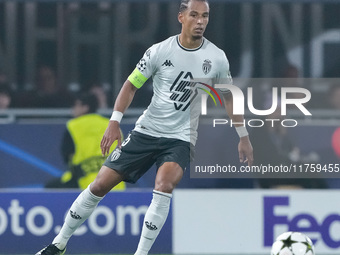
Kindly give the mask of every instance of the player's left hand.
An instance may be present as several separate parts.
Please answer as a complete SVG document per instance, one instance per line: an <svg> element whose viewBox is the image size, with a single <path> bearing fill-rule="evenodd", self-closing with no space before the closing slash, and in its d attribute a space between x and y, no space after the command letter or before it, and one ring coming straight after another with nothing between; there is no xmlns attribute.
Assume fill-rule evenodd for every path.
<svg viewBox="0 0 340 255"><path fill-rule="evenodd" d="M254 160L253 155L253 148L249 139L249 136L245 136L240 138L240 141L238 145L239 159L241 163L248 163L248 167L252 165Z"/></svg>

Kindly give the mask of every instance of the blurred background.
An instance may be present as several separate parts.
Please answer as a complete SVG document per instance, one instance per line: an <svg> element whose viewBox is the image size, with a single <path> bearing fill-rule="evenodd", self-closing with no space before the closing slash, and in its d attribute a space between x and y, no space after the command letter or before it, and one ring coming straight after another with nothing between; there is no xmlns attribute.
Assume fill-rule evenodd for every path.
<svg viewBox="0 0 340 255"><path fill-rule="evenodd" d="M151 45L179 33L181 27L177 20L179 1L168 0L48 1L27 1L0 1L0 254L21 254L36 252L53 237L69 205L79 190L90 180L94 170L85 171L84 167L97 170L101 160L82 161L82 166L72 158L77 149L73 132L68 123L83 115L97 113L105 118L111 115L114 101L123 83L144 53ZM340 2L336 0L261 1L257 0L210 0L210 20L205 37L225 51L230 63L231 74L246 94L248 85L254 88L254 105L259 109L270 108L272 87L303 87L311 92L312 98L306 105L313 117L303 116L292 109L287 117L297 119L300 124L295 128L269 127L249 128L254 148L256 164L296 164L313 163L325 166L340 164ZM174 198L177 210L172 211L159 242L155 244L154 253L197 254L269 254L270 241L282 231L293 230L307 231L313 237L320 254L338 254L340 245L340 220L339 198L340 178L260 179L254 178L192 179L187 171ZM132 214L139 220L149 202L156 169L152 168L136 185L126 184L119 188L122 193L110 193L108 201L71 245L70 253L131 253L139 235L139 221L132 223ZM238 165L237 146L238 139L234 130L226 127L217 129L215 136L201 135L199 139L200 148L209 143L225 140L226 144L217 145L216 152L225 152L227 163ZM124 116L121 127L124 137L133 128L136 120L150 102L152 91L151 79L138 91L132 104ZM225 246L237 230L234 222L225 222L225 229L215 221L235 218L243 228L250 228L247 237L253 240L247 245L236 235L230 245ZM208 240L198 242L197 220L215 234ZM209 212L217 210L214 221L200 218L207 214L206 209L199 213L192 208L209 203ZM285 221L275 223L274 211L276 205L284 206ZM252 208L256 222L241 222L248 209ZM92 105L93 100L95 107L77 114L75 109L81 105ZM233 197L221 210L220 199ZM28 240L22 248L15 245L18 240ZM269 78L285 78L283 83L272 82ZM180 219L184 212L197 217ZM190 234L183 227L189 218L196 221L188 221ZM51 200L63 203L62 208L57 208ZM216 200L206 197L199 192L216 196ZM326 203L329 196L334 196L334 201ZM248 111L245 118L255 118ZM108 245L106 240L119 240ZM83 98L92 94L92 101ZM229 206L239 204L229 212ZM312 201L303 208L304 201ZM253 233L261 233L255 239ZM188 200L182 199L192 193ZM126 209L134 207L133 213ZM281 118L273 113L272 118ZM204 250L199 244L206 245Z"/></svg>

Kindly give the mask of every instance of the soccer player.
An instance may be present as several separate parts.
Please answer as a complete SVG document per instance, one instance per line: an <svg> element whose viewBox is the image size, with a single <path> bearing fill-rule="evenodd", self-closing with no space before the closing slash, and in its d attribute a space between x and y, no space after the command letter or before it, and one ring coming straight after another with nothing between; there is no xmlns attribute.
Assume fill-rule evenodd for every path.
<svg viewBox="0 0 340 255"><path fill-rule="evenodd" d="M95 180L78 197L72 205L61 230L50 245L41 250L37 255L59 255L65 252L67 242L74 232L91 214L97 205L112 188L122 181L134 183L155 163L158 169L155 180L155 184L152 201L145 215L141 236L135 255L147 255L161 229L168 215L173 190L181 179L184 171L190 160L190 144L194 145L196 140L199 111L192 111L189 107L195 97L199 83L189 82L194 78L204 78L211 81L209 85L213 85L213 81L220 81L224 79L230 79L229 64L224 52L217 47L203 36L209 20L209 5L207 0L181 0L178 19L182 26L181 33L152 46L147 50L135 69L125 82L115 102L113 114L101 142L102 154L107 154L113 142L118 140L118 147L110 155L100 170ZM121 118L133 99L135 93L145 82L152 76L154 94L149 106L137 121L135 127L122 143L119 130ZM241 137L238 147L240 161L251 165L253 161L253 152L247 131L244 126L235 127ZM224 96L225 106L230 117L235 122L243 122L243 116L233 115L232 110L232 94L225 91Z"/></svg>

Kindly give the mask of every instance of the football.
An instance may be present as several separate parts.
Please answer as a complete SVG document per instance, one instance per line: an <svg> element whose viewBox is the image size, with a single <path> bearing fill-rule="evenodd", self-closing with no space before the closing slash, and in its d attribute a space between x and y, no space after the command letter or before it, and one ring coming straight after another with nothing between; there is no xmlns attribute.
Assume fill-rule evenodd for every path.
<svg viewBox="0 0 340 255"><path fill-rule="evenodd" d="M312 243L311 239L304 234L299 232L285 232L277 237L275 242L273 243L271 251L271 255L315 255L313 243Z"/></svg>

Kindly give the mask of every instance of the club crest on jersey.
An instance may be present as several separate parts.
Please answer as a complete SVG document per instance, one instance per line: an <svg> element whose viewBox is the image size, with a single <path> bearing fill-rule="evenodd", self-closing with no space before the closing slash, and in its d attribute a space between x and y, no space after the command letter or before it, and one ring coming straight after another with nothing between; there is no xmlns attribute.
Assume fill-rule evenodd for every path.
<svg viewBox="0 0 340 255"><path fill-rule="evenodd" d="M111 157L111 161L115 161L120 157L121 153L121 149L117 148L112 152Z"/></svg>
<svg viewBox="0 0 340 255"><path fill-rule="evenodd" d="M205 59L207 60L204 60L202 67L203 72L206 76L210 71L212 66L211 63L212 63L209 59Z"/></svg>

